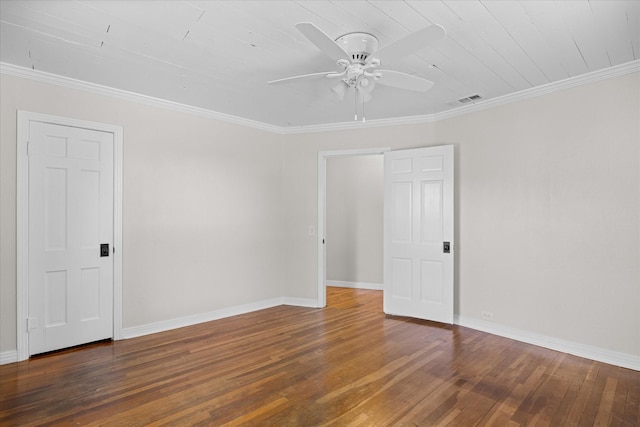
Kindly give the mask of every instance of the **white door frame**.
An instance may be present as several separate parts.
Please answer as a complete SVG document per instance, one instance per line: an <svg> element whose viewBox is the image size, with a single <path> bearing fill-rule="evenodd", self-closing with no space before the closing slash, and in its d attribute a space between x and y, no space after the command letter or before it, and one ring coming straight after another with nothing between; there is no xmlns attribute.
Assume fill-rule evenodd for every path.
<svg viewBox="0 0 640 427"><path fill-rule="evenodd" d="M322 151L318 152L318 217L317 234L318 260L317 303L317 307L322 308L326 306L326 247L325 243L326 225L326 162L328 158L341 157L347 157L369 155L381 155L391 150L390 146L380 148L372 148L330 151Z"/></svg>
<svg viewBox="0 0 640 427"><path fill-rule="evenodd" d="M114 237L113 245L115 252L113 256L114 267L113 318L113 340L122 339L122 193L123 128L119 126L104 124L18 110L17 115L17 285L17 311L16 315L17 331L17 361L26 360L29 356L29 341L27 329L27 320L29 311L28 288L29 255L28 241L29 219L29 176L28 147L29 127L31 121L41 122L65 126L82 128L112 133L114 142Z"/></svg>

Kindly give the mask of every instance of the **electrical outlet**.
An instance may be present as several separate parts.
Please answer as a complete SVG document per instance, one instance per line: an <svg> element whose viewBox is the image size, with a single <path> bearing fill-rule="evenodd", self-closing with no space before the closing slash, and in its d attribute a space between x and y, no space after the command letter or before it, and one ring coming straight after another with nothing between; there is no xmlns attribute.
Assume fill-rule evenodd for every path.
<svg viewBox="0 0 640 427"><path fill-rule="evenodd" d="M494 317L493 313L491 312L485 311L481 311L481 318L484 320L489 321L493 321Z"/></svg>

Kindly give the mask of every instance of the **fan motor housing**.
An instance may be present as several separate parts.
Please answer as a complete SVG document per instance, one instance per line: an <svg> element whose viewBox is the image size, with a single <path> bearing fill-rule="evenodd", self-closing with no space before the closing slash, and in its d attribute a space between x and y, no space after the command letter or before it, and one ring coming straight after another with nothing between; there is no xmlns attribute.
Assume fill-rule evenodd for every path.
<svg viewBox="0 0 640 427"><path fill-rule="evenodd" d="M340 46L351 56L352 62L364 64L369 56L378 49L378 41L376 37L369 33L357 32L353 32L340 36L334 41Z"/></svg>

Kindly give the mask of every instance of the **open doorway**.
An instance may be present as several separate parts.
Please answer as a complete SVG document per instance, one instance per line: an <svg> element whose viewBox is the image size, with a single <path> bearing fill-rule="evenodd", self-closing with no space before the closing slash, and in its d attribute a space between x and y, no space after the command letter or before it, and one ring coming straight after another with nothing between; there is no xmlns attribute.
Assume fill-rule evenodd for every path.
<svg viewBox="0 0 640 427"><path fill-rule="evenodd" d="M339 309L355 309L361 312L365 311L383 314L383 290L378 290L362 289L342 287L336 287L329 285L326 287L327 303L326 308Z"/></svg>
<svg viewBox="0 0 640 427"><path fill-rule="evenodd" d="M382 312L383 258L384 163L382 154L327 158L326 175L326 282L327 307L336 308L356 308L360 310Z"/></svg>
<svg viewBox="0 0 640 427"><path fill-rule="evenodd" d="M327 257L327 213L327 162L329 158L362 155L384 154L384 172L383 303L384 313L417 318L452 324L454 315L454 190L454 145L442 145L393 151L385 150L359 150L319 153L318 176L318 231L318 307L326 307Z"/></svg>
<svg viewBox="0 0 640 427"><path fill-rule="evenodd" d="M359 298L373 290L381 296L382 282L382 251L384 174L383 155L389 148L319 152L318 178L318 305L323 308L329 302L343 304L357 303ZM331 287L331 298L327 299L327 286Z"/></svg>

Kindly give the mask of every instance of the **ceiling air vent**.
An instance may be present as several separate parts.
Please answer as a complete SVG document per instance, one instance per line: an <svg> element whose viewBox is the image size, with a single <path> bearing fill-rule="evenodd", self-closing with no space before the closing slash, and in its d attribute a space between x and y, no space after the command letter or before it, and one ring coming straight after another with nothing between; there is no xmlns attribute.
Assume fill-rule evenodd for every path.
<svg viewBox="0 0 640 427"><path fill-rule="evenodd" d="M475 102L481 100L482 98L480 95L476 94L470 96L461 98L457 100L460 103L465 104L471 102Z"/></svg>

